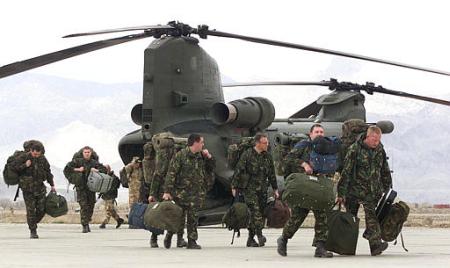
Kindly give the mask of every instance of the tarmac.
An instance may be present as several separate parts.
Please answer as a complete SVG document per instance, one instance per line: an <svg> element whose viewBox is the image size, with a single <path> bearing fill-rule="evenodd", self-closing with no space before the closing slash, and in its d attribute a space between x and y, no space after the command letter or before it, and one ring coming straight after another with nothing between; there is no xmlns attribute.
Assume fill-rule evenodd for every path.
<svg viewBox="0 0 450 268"><path fill-rule="evenodd" d="M404 251L400 242L396 245L390 243L389 247L381 256L371 257L367 241L360 237L356 256L344 256L336 255L330 259L313 258L314 249L311 245L314 233L313 229L301 228L288 243L288 257L280 257L276 251L276 239L281 233L281 229L264 229L267 240L266 246L259 248L246 248L247 231L243 229L241 238L235 238L234 244L230 245L232 232L220 227L204 227L199 229L199 243L204 247L200 250L191 250L179 248L164 249L162 241L163 235L159 240L160 247L156 249L149 248L150 233L144 230L130 229L125 225L118 229L112 224L105 229L99 229L97 225L91 225L91 233L81 234L81 225L71 224L40 224L38 229L39 239L29 239L29 232L26 224L0 224L0 267L74 267L81 268L94 267L98 268L103 267L220 267L236 268L247 267L297 267L347 267L434 267L450 267L450 229L404 228L403 233L405 245L409 252ZM175 236L172 244L177 245Z"/></svg>

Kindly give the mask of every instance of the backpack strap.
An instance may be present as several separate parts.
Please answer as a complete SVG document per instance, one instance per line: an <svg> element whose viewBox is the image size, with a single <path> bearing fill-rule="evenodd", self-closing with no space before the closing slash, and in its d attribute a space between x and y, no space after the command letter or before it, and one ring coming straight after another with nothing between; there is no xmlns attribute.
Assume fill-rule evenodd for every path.
<svg viewBox="0 0 450 268"><path fill-rule="evenodd" d="M408 252L408 248L407 250L404 244L404 241L403 236L401 231L400 236L403 250L404 249L407 253ZM397 238L394 243L395 246L397 243Z"/></svg>
<svg viewBox="0 0 450 268"><path fill-rule="evenodd" d="M13 200L15 202L19 196L19 192L20 186L18 186Z"/></svg>

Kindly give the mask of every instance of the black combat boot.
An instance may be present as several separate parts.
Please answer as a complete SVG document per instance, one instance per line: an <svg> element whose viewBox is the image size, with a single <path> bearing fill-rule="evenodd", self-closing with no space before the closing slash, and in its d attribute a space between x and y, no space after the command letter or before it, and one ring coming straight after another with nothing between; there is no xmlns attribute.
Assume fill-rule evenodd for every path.
<svg viewBox="0 0 450 268"><path fill-rule="evenodd" d="M37 234L37 233L36 229L31 229L30 232L30 239L38 239L39 237Z"/></svg>
<svg viewBox="0 0 450 268"><path fill-rule="evenodd" d="M90 231L88 229L88 225L82 225L82 233L87 233Z"/></svg>
<svg viewBox="0 0 450 268"><path fill-rule="evenodd" d="M262 235L262 230L258 230L256 233L257 235L259 246L259 247L263 247L264 246L266 241L266 237Z"/></svg>
<svg viewBox="0 0 450 268"><path fill-rule="evenodd" d="M150 244L151 248L157 248L159 247L157 241L157 235L152 233L150 241Z"/></svg>
<svg viewBox="0 0 450 268"><path fill-rule="evenodd" d="M197 244L195 240L189 239L188 238L187 249L201 249L201 246Z"/></svg>
<svg viewBox="0 0 450 268"><path fill-rule="evenodd" d="M103 223L98 227L101 229L105 229L106 228L106 224L104 223Z"/></svg>
<svg viewBox="0 0 450 268"><path fill-rule="evenodd" d="M380 254L388 248L388 243L386 242L381 242L379 243L375 243L377 244L370 245L371 255L374 256L380 255Z"/></svg>
<svg viewBox="0 0 450 268"><path fill-rule="evenodd" d="M171 247L171 244L173 233L167 232L167 233L164 239L164 246L167 250L168 249Z"/></svg>
<svg viewBox="0 0 450 268"><path fill-rule="evenodd" d="M117 222L116 229L120 227L124 222L124 219L120 218L117 220Z"/></svg>
<svg viewBox="0 0 450 268"><path fill-rule="evenodd" d="M333 257L333 255L332 253L327 251L325 247L325 243L322 241L317 241L316 245L316 249L315 252L314 257L325 258L329 258Z"/></svg>
<svg viewBox="0 0 450 268"><path fill-rule="evenodd" d="M180 248L185 247L187 246L187 242L184 239L182 234L177 234L177 247Z"/></svg>
<svg viewBox="0 0 450 268"><path fill-rule="evenodd" d="M259 247L259 245L255 240L254 238L255 234L253 232L249 231L248 239L247 242L246 246L249 247Z"/></svg>
<svg viewBox="0 0 450 268"><path fill-rule="evenodd" d="M283 256L287 256L287 247L288 239L283 236L280 236L277 240L277 251L279 255Z"/></svg>

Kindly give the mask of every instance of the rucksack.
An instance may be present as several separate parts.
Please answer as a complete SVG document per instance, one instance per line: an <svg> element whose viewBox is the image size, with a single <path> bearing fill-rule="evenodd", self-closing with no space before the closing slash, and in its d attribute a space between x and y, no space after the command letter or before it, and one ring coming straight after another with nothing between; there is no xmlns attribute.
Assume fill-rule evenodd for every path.
<svg viewBox="0 0 450 268"><path fill-rule="evenodd" d="M344 159L348 150L349 147L354 143L359 140L361 136L365 134L368 128L368 126L363 119L349 119L344 122L342 126L341 142L342 142L340 155L341 159Z"/></svg>
<svg viewBox="0 0 450 268"><path fill-rule="evenodd" d="M297 143L303 140L307 140L308 136L302 133L290 133L284 132L286 133L280 133L275 135L275 139L273 151L273 158L276 174L280 176L284 176L289 174L286 174L285 161L284 161L289 152L290 152Z"/></svg>
<svg viewBox="0 0 450 268"><path fill-rule="evenodd" d="M15 185L19 184L19 179L20 175L11 167L12 162L20 155L26 153L23 151L15 151L14 154L9 157L8 158L3 170L3 175L4 181L8 186Z"/></svg>
<svg viewBox="0 0 450 268"><path fill-rule="evenodd" d="M404 223L407 219L409 214L410 209L408 205L402 201L393 204L391 208L380 225L381 233L381 237L384 241L389 242L396 240L399 234L401 235L401 231ZM407 250L404 246L403 237L401 236L403 248L407 251Z"/></svg>
<svg viewBox="0 0 450 268"><path fill-rule="evenodd" d="M229 167L233 169L235 168L240 158L244 151L255 146L255 142L253 137L242 137L239 142L240 143L229 145L227 155L227 159Z"/></svg>
<svg viewBox="0 0 450 268"><path fill-rule="evenodd" d="M297 148L301 149L306 147L310 147L311 149L309 162L313 169L314 173L319 174L334 174L338 167L339 152L341 147L341 140L334 136L329 137L317 137L312 141L308 140L304 140L296 144L293 148Z"/></svg>
<svg viewBox="0 0 450 268"><path fill-rule="evenodd" d="M36 144L36 145L40 145L42 148L43 149L41 153L44 154L45 154L45 149L42 142L41 142L37 140L27 140L29 141L25 141L23 144L24 151L26 152L30 151L32 146Z"/></svg>
<svg viewBox="0 0 450 268"><path fill-rule="evenodd" d="M121 170L120 168L119 174L120 182L122 186L122 187L127 188L129 188L129 178L125 168L124 166Z"/></svg>
<svg viewBox="0 0 450 268"><path fill-rule="evenodd" d="M232 204L225 214L222 219L222 223L228 230L233 231L233 234L231 244L233 244L235 235L237 232L237 237L240 237L240 229L248 227L250 220L250 211L248 207L244 201L244 196L238 191L233 199Z"/></svg>
<svg viewBox="0 0 450 268"><path fill-rule="evenodd" d="M45 213L51 216L52 217L58 217L67 214L68 210L68 207L67 202L64 196L60 195L59 195L55 192L51 192L46 196L45 203Z"/></svg>
<svg viewBox="0 0 450 268"><path fill-rule="evenodd" d="M155 169L155 150L153 145L151 141L144 144L143 149L144 153L144 157L142 162L143 170L144 182L149 185L150 185L153 179L153 177Z"/></svg>
<svg viewBox="0 0 450 268"><path fill-rule="evenodd" d="M83 174L84 173L80 172L73 171L73 168L72 168L67 165L66 165L63 171L65 177L66 177L70 184L72 184L78 187L79 185L80 187L83 183Z"/></svg>
<svg viewBox="0 0 450 268"><path fill-rule="evenodd" d="M267 226L271 228L283 228L286 223L289 219L291 215L290 216L290 211L288 205L278 199L269 202L266 208L265 209L265 214L267 221Z"/></svg>

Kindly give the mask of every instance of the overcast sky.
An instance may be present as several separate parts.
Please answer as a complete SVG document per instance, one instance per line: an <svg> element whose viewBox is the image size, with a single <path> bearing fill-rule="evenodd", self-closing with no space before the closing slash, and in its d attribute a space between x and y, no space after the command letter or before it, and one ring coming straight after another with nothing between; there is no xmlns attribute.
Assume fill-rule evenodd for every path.
<svg viewBox="0 0 450 268"><path fill-rule="evenodd" d="M67 39L59 38L71 33L132 26L164 24L171 20L179 20L193 26L204 24L221 31L266 38L354 53L447 71L450 71L449 1L148 1L59 1L43 0L37 1L7 0L2 2L0 21L2 41L0 53L0 65L20 60L72 46L125 34L102 35ZM415 93L428 93L438 96L447 92L450 84L448 77L360 61L284 48L278 48L209 36L208 40L201 40L201 44L217 61L222 72L237 81L264 80L304 80L327 79L331 77L358 82L372 81L394 89L411 91ZM143 51L152 40L144 39L91 53L34 70L32 72L106 83L141 81L143 66Z"/></svg>

